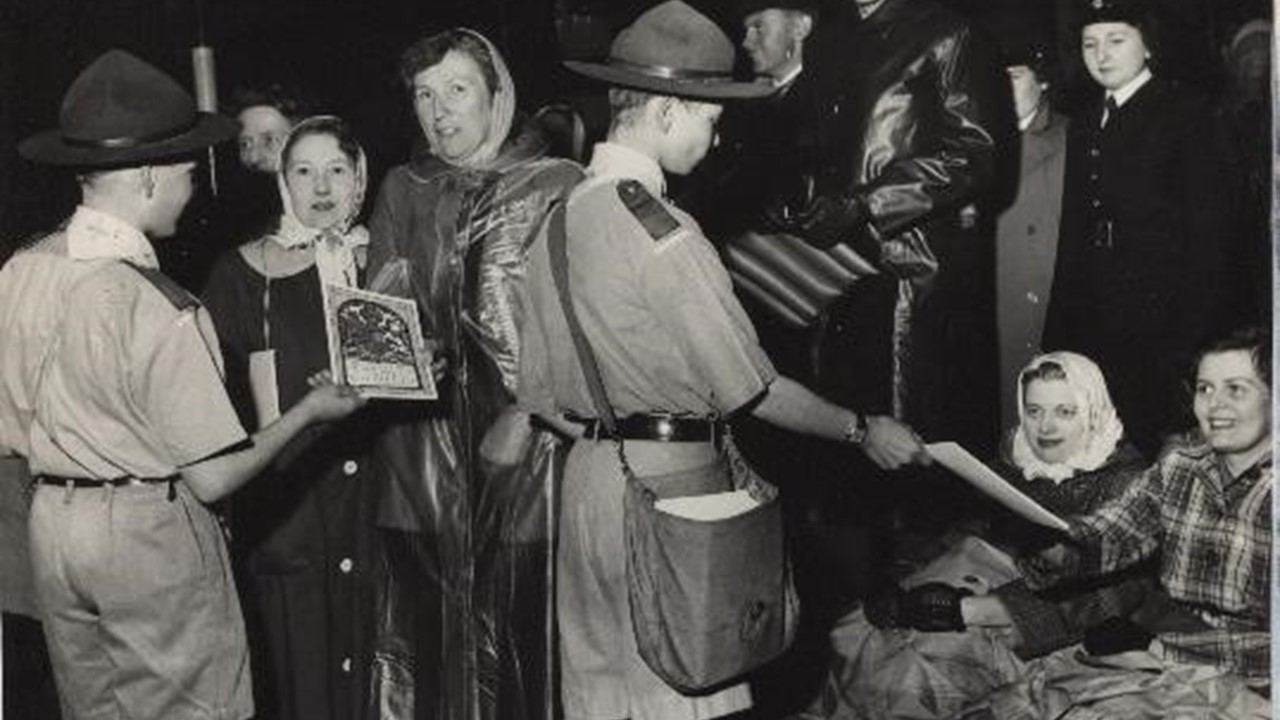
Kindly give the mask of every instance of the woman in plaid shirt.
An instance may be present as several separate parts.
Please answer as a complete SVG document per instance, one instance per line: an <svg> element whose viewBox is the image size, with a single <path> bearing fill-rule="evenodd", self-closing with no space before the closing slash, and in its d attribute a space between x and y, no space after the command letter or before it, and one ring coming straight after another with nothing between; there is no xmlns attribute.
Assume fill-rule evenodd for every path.
<svg viewBox="0 0 1280 720"><path fill-rule="evenodd" d="M1248 678L1265 680L1269 673L1269 590L1270 586L1272 461L1271 440L1271 337L1264 329L1250 329L1233 334L1201 351L1197 365L1193 407L1200 433L1174 444L1124 495L1095 513L1071 520L1072 545L1059 545L1021 564L1031 584L1043 587L1070 576L1105 573L1158 554L1160 583L1174 601L1167 618L1153 618L1165 656L1181 661L1216 665Z"/></svg>

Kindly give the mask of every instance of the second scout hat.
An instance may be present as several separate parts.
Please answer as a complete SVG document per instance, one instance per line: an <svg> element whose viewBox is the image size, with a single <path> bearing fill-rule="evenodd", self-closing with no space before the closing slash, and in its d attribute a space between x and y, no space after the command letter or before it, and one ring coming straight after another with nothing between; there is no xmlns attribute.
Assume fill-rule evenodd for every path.
<svg viewBox="0 0 1280 720"><path fill-rule="evenodd" d="M58 128L41 132L23 141L18 148L21 156L36 162L55 165L97 168L126 166L188 154L238 135L238 123L221 115L199 112L191 95L167 74L123 50L113 49L103 54L81 72L65 94L60 108Z"/></svg>
<svg viewBox="0 0 1280 720"><path fill-rule="evenodd" d="M729 38L712 20L680 0L670 0L648 10L616 35L606 63L566 61L565 66L579 74L615 85L662 94L709 100L748 99L768 96L776 90L768 81L742 82L734 79L735 48Z"/></svg>

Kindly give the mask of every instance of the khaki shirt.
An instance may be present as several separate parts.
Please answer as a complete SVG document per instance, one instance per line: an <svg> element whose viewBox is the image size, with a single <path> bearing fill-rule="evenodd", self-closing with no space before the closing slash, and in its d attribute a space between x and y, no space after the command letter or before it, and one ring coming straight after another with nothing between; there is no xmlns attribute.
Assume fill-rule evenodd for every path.
<svg viewBox="0 0 1280 720"><path fill-rule="evenodd" d="M217 337L203 308L179 308L137 270L114 260L137 257L118 249L94 258L69 252L67 232L58 232L14 256L0 273L0 379L0 444L27 457L33 474L96 478L169 476L247 438L224 390Z"/></svg>
<svg viewBox="0 0 1280 720"><path fill-rule="evenodd" d="M759 345L755 331L733 293L730 280L715 251L692 218L661 198L663 174L653 161L626 148L605 143L596 147L588 180L574 190L567 203L566 218L570 290L585 333L595 353L611 405L619 416L654 411L701 415L728 414L762 393L777 374ZM527 286L530 312L523 329L519 399L524 408L541 413L571 412L591 418L596 415L551 277L545 226L530 252ZM637 180L679 226L655 239L620 197L620 185Z"/></svg>

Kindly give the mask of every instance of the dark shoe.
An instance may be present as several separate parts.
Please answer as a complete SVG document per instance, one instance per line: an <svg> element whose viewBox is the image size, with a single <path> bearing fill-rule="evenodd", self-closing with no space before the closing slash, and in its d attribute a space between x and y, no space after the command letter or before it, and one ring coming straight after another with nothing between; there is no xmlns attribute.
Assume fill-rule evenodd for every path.
<svg viewBox="0 0 1280 720"><path fill-rule="evenodd" d="M956 588L940 582L930 582L905 591L895 587L889 591L868 600L863 608L869 622L879 628L910 628L927 632L962 631L966 628L961 611L961 598L972 594L969 589Z"/></svg>
<svg viewBox="0 0 1280 720"><path fill-rule="evenodd" d="M931 582L913 588L906 592L902 608L903 619L907 625L921 631L932 632L963 631L966 627L961 611L961 598L973 594L969 589L956 588L941 582Z"/></svg>

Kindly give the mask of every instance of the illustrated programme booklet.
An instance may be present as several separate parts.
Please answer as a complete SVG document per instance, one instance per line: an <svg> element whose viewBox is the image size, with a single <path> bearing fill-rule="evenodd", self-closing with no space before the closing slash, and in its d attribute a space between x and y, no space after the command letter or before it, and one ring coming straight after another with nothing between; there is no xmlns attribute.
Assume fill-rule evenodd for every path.
<svg viewBox="0 0 1280 720"><path fill-rule="evenodd" d="M431 370L431 356L422 333L417 306L413 300L355 288L325 284L323 293L331 371L335 382L347 384L357 389L364 397L409 400L433 400L438 397Z"/></svg>

